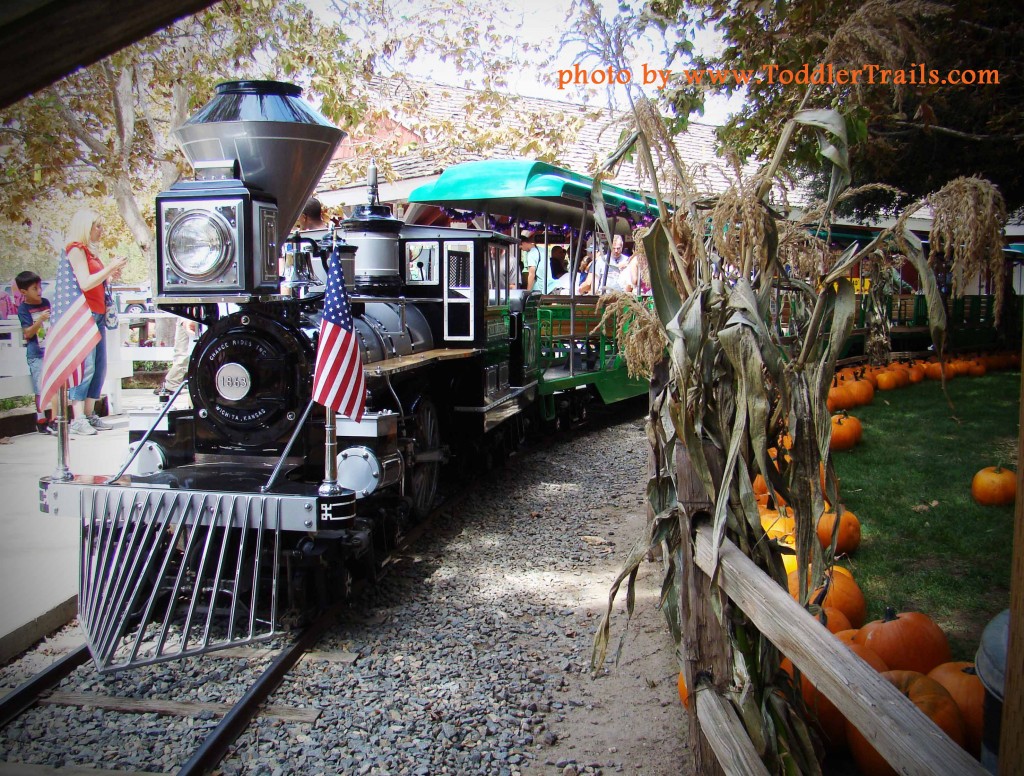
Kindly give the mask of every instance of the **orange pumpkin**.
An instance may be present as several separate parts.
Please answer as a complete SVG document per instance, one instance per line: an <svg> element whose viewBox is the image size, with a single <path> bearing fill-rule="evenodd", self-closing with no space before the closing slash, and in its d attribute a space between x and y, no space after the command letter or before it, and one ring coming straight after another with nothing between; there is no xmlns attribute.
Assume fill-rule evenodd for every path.
<svg viewBox="0 0 1024 776"><path fill-rule="evenodd" d="M829 449L835 451L848 450L855 446L859 440L859 435L860 423L846 422L849 416L839 415L833 415L831 421L832 431L829 445Z"/></svg>
<svg viewBox="0 0 1024 776"><path fill-rule="evenodd" d="M688 696L688 690L683 672L680 670L677 682L679 696L683 707L689 709Z"/></svg>
<svg viewBox="0 0 1024 776"><path fill-rule="evenodd" d="M826 574L826 584L813 591L810 597L810 601L824 607L833 607L839 609L848 619L853 627L859 628L865 622L867 608L866 601L861 590L849 572L837 566ZM799 582L798 571L788 574L788 587L792 597L799 600Z"/></svg>
<svg viewBox="0 0 1024 776"><path fill-rule="evenodd" d="M971 489L972 495L976 502L983 505L1005 505L1014 503L1016 492L1016 475L1013 470L996 466L994 467L986 467L976 473L972 481Z"/></svg>
<svg viewBox="0 0 1024 776"><path fill-rule="evenodd" d="M835 550L835 555L853 553L859 546L861 539L861 525L855 514L845 509L839 518L839 525ZM836 511L824 511L817 524L817 535L822 548L827 548L831 544L833 532L837 517Z"/></svg>
<svg viewBox="0 0 1024 776"><path fill-rule="evenodd" d="M759 472L753 480L752 487L755 496L768 494L768 487L765 479Z"/></svg>
<svg viewBox="0 0 1024 776"><path fill-rule="evenodd" d="M939 683L918 672L902 670L889 670L881 675L893 684L952 739L963 747L965 739L963 721L954 699ZM862 773L874 776L886 776L897 773L874 748L853 724L847 721L847 740L852 754Z"/></svg>
<svg viewBox="0 0 1024 776"><path fill-rule="evenodd" d="M874 396L874 386L869 380L859 378L846 383L847 391L854 399L858 406L872 403Z"/></svg>
<svg viewBox="0 0 1024 776"><path fill-rule="evenodd" d="M920 612L905 612L897 614L892 607L886 607L884 618L862 626L855 640L874 649L890 668L926 673L942 663L949 662L952 658L947 638L939 626L927 615Z"/></svg>
<svg viewBox="0 0 1024 776"><path fill-rule="evenodd" d="M955 376L955 372L950 368L948 364L944 364L940 362L930 362L925 368L926 378L934 380L942 380L944 372L947 380L951 379Z"/></svg>
<svg viewBox="0 0 1024 776"><path fill-rule="evenodd" d="M827 407L830 412L848 409L856 405L854 400L845 385L834 379L833 384L828 393L827 400Z"/></svg>
<svg viewBox="0 0 1024 776"><path fill-rule="evenodd" d="M821 610L816 618L820 622L833 634L843 631L852 629L850 621L842 611L834 607L826 606L821 608Z"/></svg>
<svg viewBox="0 0 1024 776"><path fill-rule="evenodd" d="M845 643L850 644L856 644L856 636L860 629L849 628L851 629L838 631L833 634L836 638ZM857 646L863 646L862 644Z"/></svg>
<svg viewBox="0 0 1024 776"><path fill-rule="evenodd" d="M877 386L879 390L893 390L901 386L897 375L894 371L888 370L877 374Z"/></svg>
<svg viewBox="0 0 1024 776"><path fill-rule="evenodd" d="M846 747L846 718L831 701L812 684L805 675L801 673L801 694L805 704L818 723L826 746L833 752ZM871 650L861 645L847 643L847 646L879 673L888 670L883 661ZM780 667L792 676L793 668L790 659L784 658Z"/></svg>
<svg viewBox="0 0 1024 776"><path fill-rule="evenodd" d="M983 730L983 709L985 694L984 686L977 674L973 662L946 662L928 672L929 678L934 679L947 690L956 702L964 721L967 744L966 748L974 757L979 757Z"/></svg>

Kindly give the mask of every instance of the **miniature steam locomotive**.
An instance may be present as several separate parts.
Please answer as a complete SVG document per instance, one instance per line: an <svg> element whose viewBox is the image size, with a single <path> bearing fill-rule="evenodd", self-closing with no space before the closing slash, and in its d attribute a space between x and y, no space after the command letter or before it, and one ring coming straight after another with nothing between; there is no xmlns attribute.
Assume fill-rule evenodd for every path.
<svg viewBox="0 0 1024 776"><path fill-rule="evenodd" d="M41 479L42 510L81 519L82 539L79 613L95 662L105 671L177 658L269 637L278 631L284 614L344 597L355 575L373 576L409 526L426 515L436 500L440 467L450 456L518 442L530 417L554 416L556 399L577 397L597 380L617 380L613 398L642 393L647 386L627 379L610 340L590 348L590 379L574 372L576 310L560 346L537 296L509 287L509 267L518 266L517 240L495 230L406 225L378 203L372 178L367 201L338 227L283 241L344 135L301 100L298 87L276 82L221 83L213 100L175 132L196 173L158 196L156 204L158 263L155 283L158 308L198 322L206 329L191 356L186 384L191 408L181 408L176 396L162 408L132 419L131 454L123 470L110 478ZM366 410L360 420L329 416L311 397L324 293L318 290L331 260L342 261L366 380ZM278 262L283 252L294 256L283 295ZM562 368L571 378L562 386L544 378L550 368ZM334 473L336 488L322 488Z"/></svg>

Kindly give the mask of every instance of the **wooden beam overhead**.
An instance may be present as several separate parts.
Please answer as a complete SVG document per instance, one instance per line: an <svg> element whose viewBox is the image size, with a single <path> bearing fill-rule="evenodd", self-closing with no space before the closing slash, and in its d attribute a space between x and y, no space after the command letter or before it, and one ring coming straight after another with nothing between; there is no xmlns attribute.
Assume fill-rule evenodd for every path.
<svg viewBox="0 0 1024 776"><path fill-rule="evenodd" d="M146 2L135 0L5 0L0 9L0 72L5 75L0 81L0 108L10 105L81 67L86 66L180 19L214 4L218 0L161 0Z"/></svg>

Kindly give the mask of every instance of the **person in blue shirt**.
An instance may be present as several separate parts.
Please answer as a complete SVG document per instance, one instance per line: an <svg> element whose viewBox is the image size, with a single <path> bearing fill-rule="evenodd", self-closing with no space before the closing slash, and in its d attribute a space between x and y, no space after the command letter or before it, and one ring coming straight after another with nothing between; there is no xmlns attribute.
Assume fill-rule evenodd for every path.
<svg viewBox="0 0 1024 776"><path fill-rule="evenodd" d="M36 400L36 431L42 434L51 436L54 432L53 421L47 421L44 409L39 404L40 381L44 354L44 343L51 313L51 304L42 294L40 276L34 272L26 270L18 274L15 279L15 285L24 296L18 307L18 316L22 329L25 342L26 355ZM57 414L56 399L52 405L53 418Z"/></svg>
<svg viewBox="0 0 1024 776"><path fill-rule="evenodd" d="M521 234L521 247L523 264L526 275L525 287L527 291L537 291L543 294L553 292L557 280L552 275L549 258L544 248L536 244L533 231L525 230Z"/></svg>

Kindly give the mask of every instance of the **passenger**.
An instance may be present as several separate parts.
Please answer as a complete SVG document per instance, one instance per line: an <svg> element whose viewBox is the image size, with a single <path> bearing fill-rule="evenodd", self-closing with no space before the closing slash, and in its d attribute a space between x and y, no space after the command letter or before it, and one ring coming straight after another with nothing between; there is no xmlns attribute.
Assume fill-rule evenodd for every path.
<svg viewBox="0 0 1024 776"><path fill-rule="evenodd" d="M17 311L25 342L26 357L35 395L36 409L36 429L40 434L49 435L54 433L54 420L48 423L44 408L40 406L40 382L44 353L44 342L51 313L51 302L42 296L40 275L26 269L15 277L15 286L23 295ZM57 417L57 398L51 401L52 419Z"/></svg>
<svg viewBox="0 0 1024 776"><path fill-rule="evenodd" d="M0 289L0 320L5 319L18 313L19 305L12 296L2 289Z"/></svg>
<svg viewBox="0 0 1024 776"><path fill-rule="evenodd" d="M593 271L588 273L588 278L580 285L580 294L601 294L611 290L621 290L620 281L620 269L609 261L602 251L591 264Z"/></svg>
<svg viewBox="0 0 1024 776"><path fill-rule="evenodd" d="M589 270L593 262L593 251L589 250L587 254L583 258L580 263L577 282L577 289L579 289L588 276Z"/></svg>
<svg viewBox="0 0 1024 776"><path fill-rule="evenodd" d="M68 392L74 408L74 420L70 425L71 433L79 435L95 435L98 430L109 430L114 428L95 413L95 403L101 396L107 366L104 323L106 315L104 286L108 279L126 264L126 257L116 257L106 267L94 252L103 230L99 214L84 207L74 215L67 231L65 255L61 259L61 264L67 263L84 295L100 334L99 342L84 360L84 380Z"/></svg>
<svg viewBox="0 0 1024 776"><path fill-rule="evenodd" d="M615 235L612 240L610 262L615 268L621 272L625 270L631 258L630 255L623 253L624 242L621 235Z"/></svg>
<svg viewBox="0 0 1024 776"><path fill-rule="evenodd" d="M186 375L191 353L198 334L198 324L194 321L179 317L176 326L172 364L161 384L154 392L162 401L166 401L170 396L184 381Z"/></svg>
<svg viewBox="0 0 1024 776"><path fill-rule="evenodd" d="M297 222L297 226L300 231L309 231L328 228L328 224L324 221L322 211L322 204L317 198L313 197L308 200Z"/></svg>
<svg viewBox="0 0 1024 776"><path fill-rule="evenodd" d="M296 230L303 232L326 229L330 226L323 220L322 203L314 197L308 200L301 213L296 223ZM293 296L296 281L294 269L295 263L294 244L288 244L283 254L279 259L279 276L282 280L280 289L282 294L286 296ZM159 391L163 390L164 386L160 387Z"/></svg>
<svg viewBox="0 0 1024 776"><path fill-rule="evenodd" d="M557 245L552 248L550 261L552 274L555 280L552 288L549 293L558 294L569 294L571 290L572 275L569 271L567 256L565 247Z"/></svg>
<svg viewBox="0 0 1024 776"><path fill-rule="evenodd" d="M521 235L521 243L524 271L526 275L525 287L528 292L536 290L542 293L549 293L554 286L554 280L551 274L549 262L542 248L535 243L534 234L531 230L524 230Z"/></svg>
<svg viewBox="0 0 1024 776"><path fill-rule="evenodd" d="M630 259L622 275L622 283L623 291L640 296L647 296L651 294L650 271L645 255L641 252L633 255Z"/></svg>

